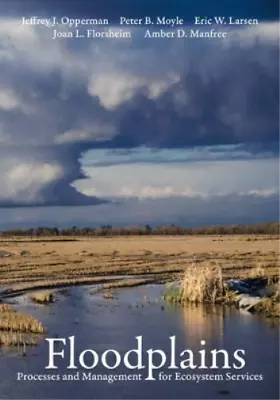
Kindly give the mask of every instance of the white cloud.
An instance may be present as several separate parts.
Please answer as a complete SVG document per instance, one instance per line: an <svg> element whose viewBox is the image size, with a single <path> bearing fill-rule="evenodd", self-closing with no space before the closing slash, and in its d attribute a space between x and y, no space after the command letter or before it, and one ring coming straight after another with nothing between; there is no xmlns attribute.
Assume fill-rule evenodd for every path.
<svg viewBox="0 0 280 400"><path fill-rule="evenodd" d="M6 87L4 87L0 89L0 108L4 111L9 111L17 109L20 109L23 113L27 115L31 115L35 112L35 107L33 107L29 104L28 104L26 100L21 100L16 93L16 90L11 88Z"/></svg>
<svg viewBox="0 0 280 400"><path fill-rule="evenodd" d="M111 74L107 74L96 76L93 75L90 79L89 86L89 93L93 96L97 96L104 107L108 109L112 109L124 102L132 98L136 90L142 87L144 83L141 79L131 76L124 76L120 74L113 73Z"/></svg>
<svg viewBox="0 0 280 400"><path fill-rule="evenodd" d="M140 163L107 166L103 167L96 166L92 167L85 166L84 170L89 178L85 180L78 180L73 184L78 190L87 195L94 195L104 197L126 197L149 198L180 197L204 197L234 193L245 194L251 194L255 193L259 196L273 194L278 185L278 159L253 160L214 161L166 163ZM169 150L170 156L175 158L174 150ZM168 158L168 151L162 150L163 154ZM155 155L160 158L160 150ZM90 157L94 157L93 150Z"/></svg>
<svg viewBox="0 0 280 400"><path fill-rule="evenodd" d="M279 194L279 188L277 187L273 187L275 188L262 189L258 189L250 190L246 193L246 192L241 194L248 195L252 195L262 197L271 197L271 196Z"/></svg>
<svg viewBox="0 0 280 400"><path fill-rule="evenodd" d="M43 203L43 199L40 196L40 192L43 187L48 184L63 177L64 172L62 167L54 162L53 164L47 163L39 163L37 162L21 164L17 160L9 159L9 165L6 164L6 171L1 168L2 172L0 179L1 200L14 200L28 203L32 201L41 202Z"/></svg>
<svg viewBox="0 0 280 400"><path fill-rule="evenodd" d="M256 189L249 190L245 192L240 192L238 193L229 191L227 192L219 191L221 192L209 193L211 192L205 193L199 192L190 187L184 188L183 186L181 191L171 186L146 186L139 188L123 186L117 191L107 192L109 191L100 191L92 187L81 190L86 195L90 196L111 197L147 199L156 199L176 197L177 198L183 197L190 198L209 198L213 196L221 197L226 196L231 194L235 195L237 194L241 196L254 196L268 198L279 194L279 188L272 188L260 190Z"/></svg>
<svg viewBox="0 0 280 400"><path fill-rule="evenodd" d="M5 111L11 110L15 108L19 107L19 101L15 93L12 89L7 88L4 88L0 89L0 109L7 110Z"/></svg>
<svg viewBox="0 0 280 400"><path fill-rule="evenodd" d="M134 189L127 187L122 187L119 192L114 195L124 197L136 197L140 199L156 198L175 197L190 197L203 196L202 193L196 192L191 188L182 188L182 190L177 190L171 186L145 186L138 189Z"/></svg>
<svg viewBox="0 0 280 400"><path fill-rule="evenodd" d="M90 79L88 89L90 94L99 98L101 104L106 108L110 110L133 98L139 89L148 90L148 97L154 99L158 98L161 94L180 79L179 75L168 74L164 77L155 80L148 77L140 76L136 76L131 73L125 73L122 71L116 72L115 70L110 72L106 72L100 75L98 74L93 74Z"/></svg>
<svg viewBox="0 0 280 400"><path fill-rule="evenodd" d="M278 42L279 40L279 30L280 26L279 22L264 22L254 25L248 26L244 29L234 29L230 36L231 41L243 39L243 44L249 44L253 41L254 42L257 38L263 40Z"/></svg>

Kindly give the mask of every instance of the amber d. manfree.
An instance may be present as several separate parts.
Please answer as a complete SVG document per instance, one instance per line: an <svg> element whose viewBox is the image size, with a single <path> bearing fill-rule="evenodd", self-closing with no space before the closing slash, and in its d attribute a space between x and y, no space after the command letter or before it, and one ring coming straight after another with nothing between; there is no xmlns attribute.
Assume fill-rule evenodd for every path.
<svg viewBox="0 0 280 400"><path fill-rule="evenodd" d="M56 362L57 357L64 359L67 363L67 369L71 370L81 368L89 370L95 369L100 365L109 370L113 370L118 368L122 363L128 370L140 370L147 369L148 372L146 380L155 380L154 371L162 368L166 368L171 370L200 369L206 370L225 369L241 369L245 367L246 363L244 358L245 354L245 350L241 349L237 349L230 355L225 349L214 349L208 352L204 347L206 343L203 339L200 342L202 348L198 352L194 352L190 349L185 349L179 352L176 346L176 336L169 337L170 347L168 353L160 349L150 349L143 351L143 340L142 336L135 337L137 343L135 347L129 350L122 356L117 350L109 349L99 355L94 349L85 349L78 355L75 349L75 335L68 338L48 338L44 339L48 342L48 365L44 368L49 369L58 369ZM211 363L206 366L206 359L210 356ZM65 355L65 348L67 351L67 361Z"/></svg>

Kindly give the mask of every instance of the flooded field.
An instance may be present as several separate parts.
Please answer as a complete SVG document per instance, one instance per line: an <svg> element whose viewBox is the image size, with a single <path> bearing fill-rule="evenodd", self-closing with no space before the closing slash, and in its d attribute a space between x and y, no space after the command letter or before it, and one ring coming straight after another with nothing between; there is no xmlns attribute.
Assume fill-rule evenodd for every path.
<svg viewBox="0 0 280 400"><path fill-rule="evenodd" d="M7 238L0 241L0 323L0 371L1 375L0 398L77 398L164 398L191 399L242 398L247 399L278 398L279 346L279 334L278 319L267 319L232 307L212 306L181 306L169 303L161 298L168 292L167 286L181 279L188 269L195 267L198 272L217 267L224 279L253 277L256 273L263 278L277 281L279 257L279 238L275 236L217 236L80 238L56 239ZM130 371L122 362L113 370L102 367L100 362L92 369L83 368L76 359L78 369L67 369L71 356L70 339L74 335L75 357L87 349L91 349L101 356L109 349L117 351L122 359L128 351L137 349L137 337L141 336L142 344L143 368ZM49 344L45 338L65 338L65 346L60 342L56 351L64 350L65 358L55 357L58 369L45 369L49 362ZM198 368L202 361L193 360L185 370L180 367L180 353L187 349L197 356L205 353L206 368ZM211 369L211 351L224 349L229 353L228 367L221 354L217 356L217 368ZM233 368L234 352L238 350L245 350L245 366L241 369ZM145 380L150 376L148 350L157 350L154 363L160 367L152 371L156 380ZM32 376L58 374L60 381L34 381ZM114 374L124 377L131 373L135 375L132 380L114 380L110 383L102 378ZM85 363L92 363L92 353L87 353ZM172 347L172 337L176 338L176 349ZM174 359L179 360L179 368L174 367ZM85 373L93 374L86 378ZM162 359L164 352L166 360Z"/></svg>
<svg viewBox="0 0 280 400"><path fill-rule="evenodd" d="M48 363L48 344L44 337L40 338L36 347L27 347L25 357L18 353L18 349L1 349L0 375L0 398L62 398L105 398L126 398L207 399L250 399L279 398L279 364L278 360L279 348L278 338L279 332L278 322L240 311L230 307L198 306L181 307L167 304L161 299L166 290L165 285L149 285L133 288L112 290L112 298L105 300L102 293L96 293L96 286L85 286L73 287L55 292L56 302L46 306L31 303L29 294L10 300L17 311L27 313L40 320L47 328L46 338L67 338L75 335L75 354L79 354L86 349L94 349L99 355L109 349L116 349L122 356L137 345L136 337L142 336L145 369L137 371L142 376L141 380L108 382L99 380L77 380L54 382L17 381L17 374L47 374L80 374L80 379L85 373L104 374L119 374L136 373L126 369L123 364L114 370L106 370L98 366L93 370L86 370L81 367L73 371L67 370L69 359L69 349L65 347L65 360L60 357L55 358L59 370L44 370ZM167 369L168 363L154 372L156 381L145 380L148 374L146 353L147 349L161 349L170 358L170 338L176 336L176 360L180 360L180 352L186 349L191 349L195 355L202 349L201 340L206 342L204 347L207 354L213 349L226 349L230 355L237 349L246 349L246 366L239 370L230 369L226 370L173 370ZM206 374L221 374L224 379L212 381L207 380L196 382L190 376ZM226 373L250 376L262 376L262 380L226 380ZM160 380L158 376L160 372L173 375L169 381ZM180 372L182 379L174 379L175 372Z"/></svg>
<svg viewBox="0 0 280 400"><path fill-rule="evenodd" d="M0 287L16 292L35 289L70 285L98 283L105 278L122 275L138 276L144 278L152 274L155 280L173 280L182 274L186 268L194 263L198 266L220 266L225 278L247 277L256 269L263 269L265 276L270 277L278 276L279 254L279 237L266 235L260 236L233 235L215 236L210 236L124 237L90 238L69 239L33 238L8 238L0 240Z"/></svg>

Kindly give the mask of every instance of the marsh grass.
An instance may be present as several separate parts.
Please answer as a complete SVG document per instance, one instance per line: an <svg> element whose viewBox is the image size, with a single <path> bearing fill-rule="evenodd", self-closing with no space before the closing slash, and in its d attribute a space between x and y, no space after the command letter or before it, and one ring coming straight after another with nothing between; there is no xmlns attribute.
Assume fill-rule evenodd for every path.
<svg viewBox="0 0 280 400"><path fill-rule="evenodd" d="M170 302L181 302L182 300L181 291L180 286L177 285L173 283L174 284L168 285L168 287L167 292L165 296L163 296L164 299Z"/></svg>
<svg viewBox="0 0 280 400"><path fill-rule="evenodd" d="M37 343L37 336L33 334L20 333L16 332L6 332L8 331L1 332L0 330L0 346L10 347L15 346L35 346Z"/></svg>
<svg viewBox="0 0 280 400"><path fill-rule="evenodd" d="M144 278L142 279L135 279L123 280L115 282L112 282L106 283L102 285L102 289L110 289L115 288L134 287L139 286L155 282L155 279L153 278Z"/></svg>
<svg viewBox="0 0 280 400"><path fill-rule="evenodd" d="M272 296L268 298L263 298L261 302L256 305L255 310L257 312L265 314L268 317L280 317L280 296L279 281L276 286L275 284L274 292L273 296Z"/></svg>
<svg viewBox="0 0 280 400"><path fill-rule="evenodd" d="M32 239L24 241L29 243L27 248L28 252L23 260L19 253L21 248L16 239L5 243L5 251L12 252L14 256L3 259L0 268L0 285L6 289L2 291L2 298L6 298L19 295L28 291L43 290L68 286L92 284L102 284L111 281L111 276L123 275L131 275L148 278L151 274L159 281L164 273L170 279L178 279L188 265L193 261L202 266L216 263L222 267L224 276L228 278L247 278L253 268L259 263L265 264L265 277L275 277L279 275L278 260L279 248L277 239L269 240L270 236L260 237L258 242L245 241L246 236L235 236L197 237L150 237L86 238L72 242L57 242L48 241L42 246Z"/></svg>
<svg viewBox="0 0 280 400"><path fill-rule="evenodd" d="M213 267L211 264L207 266L200 266L194 263L187 267L183 275L179 286L171 286L168 291L165 299L171 302L188 303L219 303L226 299L228 302L232 300L227 298L227 294L224 285L221 267Z"/></svg>
<svg viewBox="0 0 280 400"><path fill-rule="evenodd" d="M105 292L103 295L104 299L106 300L110 300L114 299L114 295L110 292Z"/></svg>
<svg viewBox="0 0 280 400"><path fill-rule="evenodd" d="M166 296L163 297L170 302L177 302L182 303L186 302L193 303L218 303L223 302L232 304L234 295L230 293L225 289L223 281L222 270L219 266L214 266L211 264L204 266L193 263L186 268L179 285L175 286L171 285L168 290Z"/></svg>
<svg viewBox="0 0 280 400"><path fill-rule="evenodd" d="M0 273L0 285L4 288L0 293L1 299L16 297L28 292L43 291L78 285L98 285L97 290L103 290L102 285L107 284L107 291L111 288L130 287L152 283L165 283L172 280L182 280L182 284L177 288L169 288L167 295L171 301L178 302L191 301L195 302L202 301L224 303L218 292L223 290L220 284L213 284L214 281L203 276L198 277L198 267L207 272L210 267L222 267L223 279L247 279L250 275L259 276L265 273L264 278L275 281L279 276L279 237L266 235L250 236L246 235L188 236L141 236L95 238L87 237L74 241L68 237L63 240L46 240L25 238L27 252L23 258L19 253L22 248L22 240L4 238L0 243L4 250L14 255L10 257L1 258ZM192 266L186 277L182 276L187 266L191 266L193 260L197 266ZM235 294L225 292L225 301L231 301ZM128 279L120 281L126 274ZM192 278L191 273L197 276ZM211 291L206 289L212 287ZM134 279L129 278L134 275ZM250 241L245 240L249 237Z"/></svg>
<svg viewBox="0 0 280 400"><path fill-rule="evenodd" d="M251 269L250 273L250 277L254 278L258 278L265 277L266 275L266 269L263 263L258 263Z"/></svg>
<svg viewBox="0 0 280 400"><path fill-rule="evenodd" d="M252 311L254 312L261 313L267 316L268 317L280 317L280 311L279 296L276 295L270 298L263 298L259 303L255 305Z"/></svg>
<svg viewBox="0 0 280 400"><path fill-rule="evenodd" d="M206 266L199 266L194 263L186 269L182 279L180 291L182 301L194 303L216 303L225 293L225 289L223 283L222 269L219 267L214 267L210 265Z"/></svg>
<svg viewBox="0 0 280 400"><path fill-rule="evenodd" d="M54 300L54 296L52 292L50 291L40 291L38 292L34 292L31 296L32 301L41 304L48 304L53 302Z"/></svg>
<svg viewBox="0 0 280 400"><path fill-rule="evenodd" d="M274 298L275 296L275 301L280 302L280 292L279 281L275 289L275 291Z"/></svg>
<svg viewBox="0 0 280 400"><path fill-rule="evenodd" d="M1 318L1 313L14 312L16 311L12 308L12 306L8 304L0 304L0 320Z"/></svg>
<svg viewBox="0 0 280 400"><path fill-rule="evenodd" d="M5 331L21 333L33 333L40 334L45 332L44 328L42 324L38 320L31 316L27 314L18 312L13 309L10 305L6 304L1 304L0 311L1 309L0 316L0 331Z"/></svg>

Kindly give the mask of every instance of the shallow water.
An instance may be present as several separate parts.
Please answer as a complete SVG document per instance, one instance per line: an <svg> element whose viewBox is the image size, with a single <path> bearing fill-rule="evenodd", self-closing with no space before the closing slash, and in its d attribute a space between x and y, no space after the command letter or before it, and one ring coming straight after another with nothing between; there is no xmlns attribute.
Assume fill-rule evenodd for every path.
<svg viewBox="0 0 280 400"><path fill-rule="evenodd" d="M76 370L67 370L70 354L65 350L65 359L55 358L59 370L45 370L48 360L48 343L42 338L37 347L28 349L26 357L19 356L16 351L2 349L0 365L0 398L53 398L58 399L75 398L79 399L94 398L112 399L128 398L219 399L252 399L279 399L279 341L279 327L267 319L249 314L242 314L233 308L191 307L183 308L165 304L160 299L165 289L162 285L151 285L142 287L117 290L115 299L106 301L100 294L93 294L94 286L68 288L66 294L60 294L58 301L50 306L41 306L30 303L28 295L18 298L16 308L35 316L48 327L47 338L75 336L75 355L86 349L94 349L99 355L109 349L115 349L122 355L129 350L137 348L136 336L143 336L144 365L147 361L146 349L162 349L170 357L170 336L176 336L176 363L180 361L179 352L190 348L198 358L198 351L205 348L208 355L212 349L226 349L231 356L236 349L245 349L246 366L241 370L230 369L226 370L168 370L167 365L154 372L155 381L146 381L148 370L128 370L123 365L112 371L97 367L93 370L78 369L81 378L83 372L124 374L141 373L143 380L110 383L103 381L75 381L41 382L17 381L17 373L34 374L75 374ZM189 376L200 373L207 374L222 374L224 379L219 381L180 381L173 378L178 371ZM240 381L226 380L225 375L228 371L233 374L254 374L263 375L263 381ZM161 371L172 375L170 381L160 381L157 374ZM206 345L202 346L200 340L206 340Z"/></svg>

